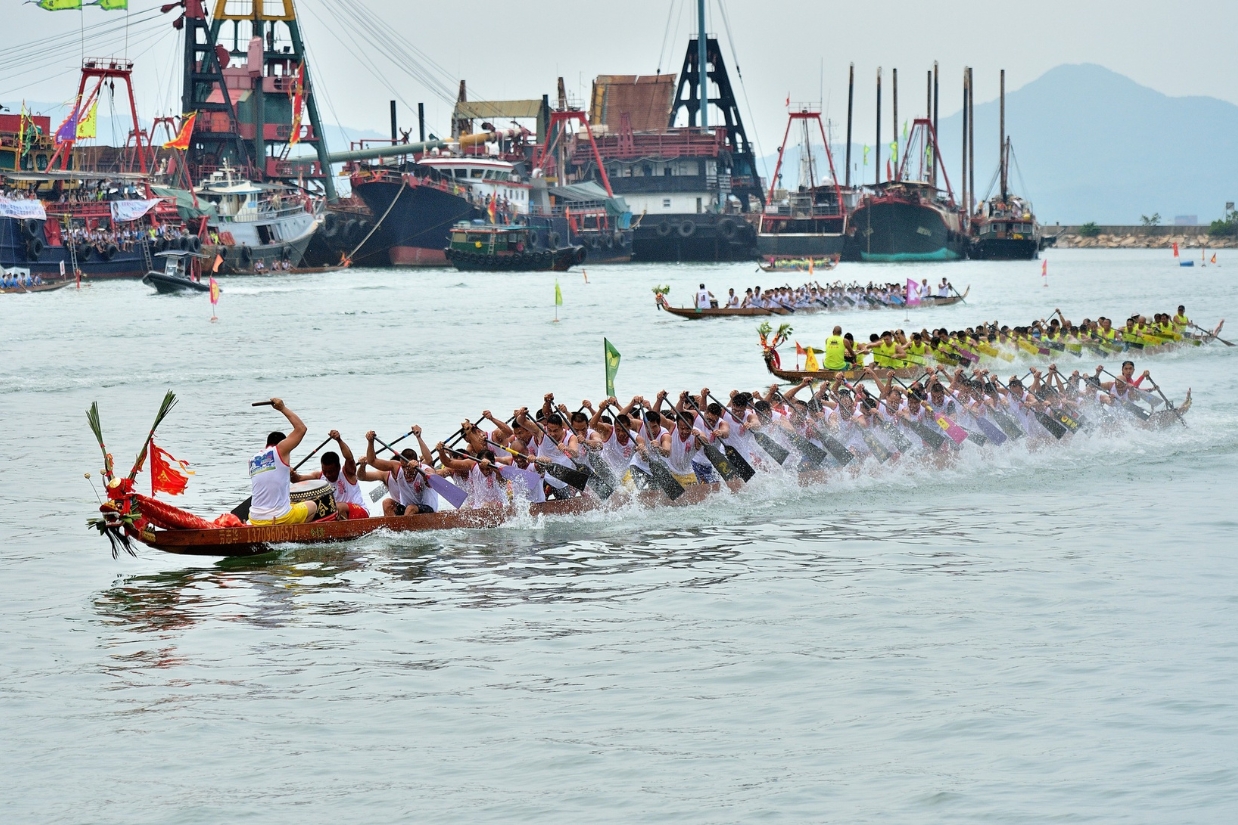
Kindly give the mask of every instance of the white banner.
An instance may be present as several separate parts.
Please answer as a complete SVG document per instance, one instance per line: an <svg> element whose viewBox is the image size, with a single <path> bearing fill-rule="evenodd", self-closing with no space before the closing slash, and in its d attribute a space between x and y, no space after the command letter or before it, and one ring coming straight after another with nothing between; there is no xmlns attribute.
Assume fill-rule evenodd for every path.
<svg viewBox="0 0 1238 825"><path fill-rule="evenodd" d="M42 203L36 199L11 199L0 196L0 217L7 217L21 219L32 218L38 220L46 220L46 213Z"/></svg>
<svg viewBox="0 0 1238 825"><path fill-rule="evenodd" d="M161 202L160 198L145 200L124 200L110 201L113 222L130 222L140 218Z"/></svg>

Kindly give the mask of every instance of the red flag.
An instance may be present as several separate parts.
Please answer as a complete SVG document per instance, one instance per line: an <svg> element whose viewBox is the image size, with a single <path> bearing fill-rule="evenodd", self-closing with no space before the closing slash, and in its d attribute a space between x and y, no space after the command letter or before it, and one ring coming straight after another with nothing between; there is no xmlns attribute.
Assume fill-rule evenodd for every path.
<svg viewBox="0 0 1238 825"><path fill-rule="evenodd" d="M1173 257L1179 257L1179 247L1177 242L1173 242L1172 246L1173 250Z"/></svg>
<svg viewBox="0 0 1238 825"><path fill-rule="evenodd" d="M292 120L290 137L288 142L290 146L296 145L300 142L303 116L305 73L305 65L302 61L295 79L289 90L289 94L292 99Z"/></svg>
<svg viewBox="0 0 1238 825"><path fill-rule="evenodd" d="M1211 263L1215 264L1217 263L1216 254L1214 253L1211 258Z"/></svg>
<svg viewBox="0 0 1238 825"><path fill-rule="evenodd" d="M188 150L191 142L197 111L183 116L180 131L173 140L163 144L163 148L168 149L178 149L184 151Z"/></svg>
<svg viewBox="0 0 1238 825"><path fill-rule="evenodd" d="M887 160L887 180L893 180L894 175L893 174L892 166L890 160Z"/></svg>
<svg viewBox="0 0 1238 825"><path fill-rule="evenodd" d="M193 474L188 468L188 463L176 459L168 453L157 447L152 439L150 444L152 496L161 491L173 495L179 495L185 491L188 481L188 476Z"/></svg>
<svg viewBox="0 0 1238 825"><path fill-rule="evenodd" d="M1047 277L1047 260L1042 260L1042 276Z"/></svg>

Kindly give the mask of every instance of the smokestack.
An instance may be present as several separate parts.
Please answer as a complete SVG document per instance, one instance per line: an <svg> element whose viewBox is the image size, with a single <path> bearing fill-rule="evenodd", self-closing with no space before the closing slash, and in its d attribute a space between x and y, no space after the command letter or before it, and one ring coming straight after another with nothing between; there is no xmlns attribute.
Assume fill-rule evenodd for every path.
<svg viewBox="0 0 1238 825"><path fill-rule="evenodd" d="M846 159L845 186L849 188L851 184L851 163L852 141L852 127L854 92L854 63L851 63L849 73L848 105L846 139Z"/></svg>

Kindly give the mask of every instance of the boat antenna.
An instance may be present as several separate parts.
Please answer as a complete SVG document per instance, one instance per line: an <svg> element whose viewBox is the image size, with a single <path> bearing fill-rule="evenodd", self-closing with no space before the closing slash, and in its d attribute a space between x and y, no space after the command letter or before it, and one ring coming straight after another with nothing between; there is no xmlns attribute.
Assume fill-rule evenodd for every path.
<svg viewBox="0 0 1238 825"><path fill-rule="evenodd" d="M875 156L875 183L880 184L881 180L880 168L881 142L881 91L882 69L878 66L877 71L876 104L876 134L874 150Z"/></svg>

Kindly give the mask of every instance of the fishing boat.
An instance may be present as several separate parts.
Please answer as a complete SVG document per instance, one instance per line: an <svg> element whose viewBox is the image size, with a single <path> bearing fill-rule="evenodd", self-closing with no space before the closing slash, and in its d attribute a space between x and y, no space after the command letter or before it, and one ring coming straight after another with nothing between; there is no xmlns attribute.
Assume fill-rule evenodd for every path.
<svg viewBox="0 0 1238 825"><path fill-rule="evenodd" d="M1000 83L1000 144L998 177L1000 189L997 197L981 202L979 211L970 217L970 242L969 257L981 260L1029 260L1038 258L1042 245L1042 232L1029 200L1012 195L1009 190L1009 172L1013 152L1011 140L1005 131L1005 71L1002 69Z"/></svg>
<svg viewBox="0 0 1238 825"><path fill-rule="evenodd" d="M165 266L164 271L150 270L143 279L143 283L155 288L158 294L175 294L187 291L210 292L210 284L201 282L196 257L192 252L168 252L159 253L156 257L164 258Z"/></svg>
<svg viewBox="0 0 1238 825"><path fill-rule="evenodd" d="M905 151L893 179L873 186L859 201L850 214L847 225L848 242L843 255L846 260L870 262L925 262L958 260L966 257L968 241L961 212L956 203L940 154L932 121L927 118L917 118L907 141ZM945 190L938 189L936 182L939 169L946 186ZM911 165L913 157L919 160L914 170Z"/></svg>
<svg viewBox="0 0 1238 825"><path fill-rule="evenodd" d="M547 248L541 245L538 235L531 227L524 225L490 225L478 221L458 223L452 230L449 245L445 251L445 258L460 271L565 271L584 260L586 253L582 246Z"/></svg>
<svg viewBox="0 0 1238 825"><path fill-rule="evenodd" d="M789 112L787 127L780 148L766 204L758 219L757 252L764 258L814 258L836 259L843 251L847 215L843 192L837 181L832 155L818 108L801 103L796 111ZM787 144L792 128L798 124L800 134L798 184L794 189L779 189ZM824 158L828 167L828 177L819 169L811 125L816 123Z"/></svg>
<svg viewBox="0 0 1238 825"><path fill-rule="evenodd" d="M279 183L258 183L238 177L235 170L225 164L194 190L199 201L208 206L207 221L209 241L200 247L208 258L221 258L220 274L233 275L277 271L298 266L321 220L322 204L301 191Z"/></svg>

